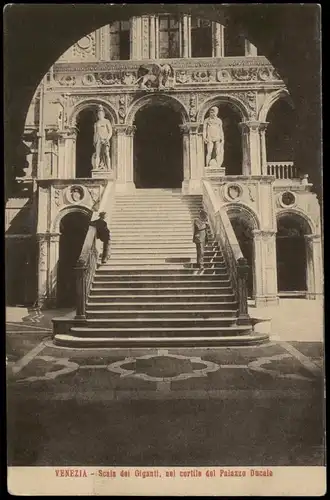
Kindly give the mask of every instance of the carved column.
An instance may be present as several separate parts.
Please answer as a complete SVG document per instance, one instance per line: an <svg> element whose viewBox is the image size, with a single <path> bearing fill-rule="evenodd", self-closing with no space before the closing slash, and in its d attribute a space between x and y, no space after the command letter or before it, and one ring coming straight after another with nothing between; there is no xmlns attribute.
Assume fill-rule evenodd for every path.
<svg viewBox="0 0 330 500"><path fill-rule="evenodd" d="M215 57L224 57L224 30L225 30L224 26L218 23L214 22L212 24L212 33L213 37L212 44L212 56Z"/></svg>
<svg viewBox="0 0 330 500"><path fill-rule="evenodd" d="M155 21L155 15L151 15L149 19L149 58L151 59L155 59L156 57L156 40Z"/></svg>
<svg viewBox="0 0 330 500"><path fill-rule="evenodd" d="M133 141L135 129L135 126L124 124L115 126L115 131L117 139L117 155L116 188L117 190L124 191L130 190L135 188L134 181L133 149L134 146Z"/></svg>
<svg viewBox="0 0 330 500"><path fill-rule="evenodd" d="M190 15L184 14L182 18L182 56L183 58L187 58L191 57L191 31L189 28L191 25Z"/></svg>
<svg viewBox="0 0 330 500"><path fill-rule="evenodd" d="M276 235L275 231L265 230L253 230L254 259L253 260L253 279L254 295L256 306L276 305L278 303L277 290L277 277L276 254Z"/></svg>
<svg viewBox="0 0 330 500"><path fill-rule="evenodd" d="M142 45L142 17L134 17L131 19L130 42L130 52L132 60L138 60L142 59L142 55L141 51Z"/></svg>
<svg viewBox="0 0 330 500"><path fill-rule="evenodd" d="M76 149L77 127L68 127L59 132L59 170L58 174L59 178L67 179L76 177Z"/></svg>
<svg viewBox="0 0 330 500"><path fill-rule="evenodd" d="M159 59L159 18L156 14L155 19L155 58L158 59Z"/></svg>
<svg viewBox="0 0 330 500"><path fill-rule="evenodd" d="M56 305L57 291L57 282L59 259L59 255L60 233L54 233L50 234L49 255L48 281L49 287L49 298L51 302L54 307Z"/></svg>
<svg viewBox="0 0 330 500"><path fill-rule="evenodd" d="M261 174L263 175L267 175L267 160L266 139L266 132L268 124L268 122L260 122L260 126L259 130L260 134L260 152L261 170Z"/></svg>
<svg viewBox="0 0 330 500"><path fill-rule="evenodd" d="M49 258L48 235L46 234L37 234L38 246L38 284L37 301L39 307L43 307L48 297L48 264Z"/></svg>
<svg viewBox="0 0 330 500"><path fill-rule="evenodd" d="M322 298L323 294L323 285L322 262L322 246L321 239L320 235L314 234L309 235L305 235L306 248L307 282L307 299L318 299Z"/></svg>
<svg viewBox="0 0 330 500"><path fill-rule="evenodd" d="M149 57L149 19L146 15L141 18L141 38L142 42L141 53L141 59L148 59Z"/></svg>
<svg viewBox="0 0 330 500"><path fill-rule="evenodd" d="M183 136L183 146L184 156L183 160L184 170L184 179L182 188L184 193L189 194L201 194L201 181L203 174L203 164L200 160L200 138L199 134L200 124L195 122L188 122L180 126Z"/></svg>
<svg viewBox="0 0 330 500"><path fill-rule="evenodd" d="M256 56L258 55L257 51L257 47L249 41L250 40L245 39L245 56Z"/></svg>
<svg viewBox="0 0 330 500"><path fill-rule="evenodd" d="M242 144L243 156L242 175L261 175L261 159L260 146L261 148L259 130L260 126L260 122L256 121L247 121L240 123L240 125L242 132Z"/></svg>

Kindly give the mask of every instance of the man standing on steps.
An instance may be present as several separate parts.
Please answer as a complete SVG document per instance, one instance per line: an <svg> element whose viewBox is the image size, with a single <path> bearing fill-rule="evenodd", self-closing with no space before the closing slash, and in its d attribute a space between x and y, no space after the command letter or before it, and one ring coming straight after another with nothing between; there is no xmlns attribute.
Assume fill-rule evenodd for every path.
<svg viewBox="0 0 330 500"><path fill-rule="evenodd" d="M98 219L90 224L96 228L96 237L101 240L103 244L102 259L102 263L106 263L106 262L108 258L110 242L110 231L105 220L106 214L106 212L100 212L99 215L99 219Z"/></svg>
<svg viewBox="0 0 330 500"><path fill-rule="evenodd" d="M193 241L196 245L197 257L197 265L200 269L204 269L204 256L205 246L208 242L208 238L207 231L209 227L208 221L207 214L204 210L200 210L199 217L195 219L194 224L194 228Z"/></svg>

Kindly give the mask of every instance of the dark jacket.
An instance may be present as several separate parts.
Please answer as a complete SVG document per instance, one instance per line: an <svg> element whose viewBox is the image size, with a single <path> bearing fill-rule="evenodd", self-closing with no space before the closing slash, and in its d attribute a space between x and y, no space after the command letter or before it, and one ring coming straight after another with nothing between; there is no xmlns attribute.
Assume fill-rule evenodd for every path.
<svg viewBox="0 0 330 500"><path fill-rule="evenodd" d="M194 228L193 241L194 243L198 243L207 244L208 241L207 232L209 226L207 222L197 218L194 222Z"/></svg>
<svg viewBox="0 0 330 500"><path fill-rule="evenodd" d="M102 241L103 242L108 241L110 238L110 231L105 220L104 220L100 218L95 221L94 221L90 224L96 228L96 237Z"/></svg>

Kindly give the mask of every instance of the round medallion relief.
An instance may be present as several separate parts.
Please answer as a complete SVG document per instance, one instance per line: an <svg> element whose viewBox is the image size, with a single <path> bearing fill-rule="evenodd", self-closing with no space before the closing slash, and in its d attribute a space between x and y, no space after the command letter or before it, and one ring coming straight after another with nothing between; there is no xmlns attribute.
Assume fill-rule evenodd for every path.
<svg viewBox="0 0 330 500"><path fill-rule="evenodd" d="M91 38L87 36L85 36L77 42L77 46L82 50L86 50L90 47L91 43Z"/></svg>
<svg viewBox="0 0 330 500"><path fill-rule="evenodd" d="M67 198L70 203L80 203L85 197L85 191L83 187L82 186L74 185L75 186L70 186L67 190L66 194Z"/></svg>
<svg viewBox="0 0 330 500"><path fill-rule="evenodd" d="M240 199L243 193L243 189L242 188L239 184L234 183L232 184L228 184L225 188L225 198L228 200L232 201L236 201Z"/></svg>
<svg viewBox="0 0 330 500"><path fill-rule="evenodd" d="M280 203L282 207L291 207L295 205L296 203L296 198L295 194L289 191L286 191L280 195Z"/></svg>

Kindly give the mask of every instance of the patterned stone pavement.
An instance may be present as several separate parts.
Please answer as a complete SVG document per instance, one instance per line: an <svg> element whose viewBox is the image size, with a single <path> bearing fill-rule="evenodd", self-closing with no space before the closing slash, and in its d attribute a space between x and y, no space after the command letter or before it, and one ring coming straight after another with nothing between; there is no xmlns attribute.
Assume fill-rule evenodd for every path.
<svg viewBox="0 0 330 500"><path fill-rule="evenodd" d="M52 344L48 325L24 323L19 325L7 323L7 370L9 461L11 465L206 465L323 465L323 349L321 342L273 342L257 347L190 349L72 349L56 347Z"/></svg>

